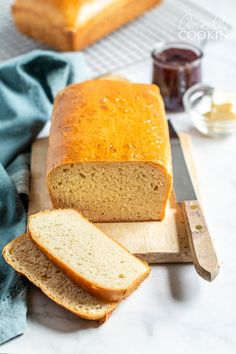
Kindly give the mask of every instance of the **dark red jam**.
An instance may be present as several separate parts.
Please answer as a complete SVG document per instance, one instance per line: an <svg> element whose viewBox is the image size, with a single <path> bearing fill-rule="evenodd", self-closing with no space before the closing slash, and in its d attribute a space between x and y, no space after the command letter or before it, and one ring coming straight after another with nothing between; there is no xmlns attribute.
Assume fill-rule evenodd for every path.
<svg viewBox="0 0 236 354"><path fill-rule="evenodd" d="M153 60L153 78L152 82L158 85L164 100L165 106L168 111L179 112L183 110L183 106L182 97L188 88L201 81L201 62L202 54L201 50L189 44L182 44L176 43L176 47L172 42L154 50L152 54Z"/></svg>

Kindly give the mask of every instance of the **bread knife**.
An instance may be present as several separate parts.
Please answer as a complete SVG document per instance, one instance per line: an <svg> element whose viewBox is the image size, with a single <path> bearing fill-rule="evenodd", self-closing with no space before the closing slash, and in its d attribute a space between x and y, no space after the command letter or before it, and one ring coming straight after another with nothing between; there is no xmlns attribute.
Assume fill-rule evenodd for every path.
<svg viewBox="0 0 236 354"><path fill-rule="evenodd" d="M179 137L169 119L168 121L172 155L173 177L173 188L176 200L176 202L182 205L186 227L193 263L198 274L207 281L211 281L215 279L219 271L219 264L212 242L200 205L199 201L198 201L185 160Z"/></svg>

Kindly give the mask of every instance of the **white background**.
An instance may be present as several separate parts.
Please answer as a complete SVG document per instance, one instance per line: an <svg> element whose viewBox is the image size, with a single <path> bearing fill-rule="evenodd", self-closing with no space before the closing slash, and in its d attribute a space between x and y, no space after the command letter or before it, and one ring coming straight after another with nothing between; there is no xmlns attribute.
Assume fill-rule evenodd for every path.
<svg viewBox="0 0 236 354"><path fill-rule="evenodd" d="M213 236L217 252L221 261L221 270L218 278L212 283L208 283L197 276L192 265L159 265L154 267L151 275L133 295L121 304L108 321L102 326L98 327L94 324L78 319L51 302L34 287L31 291L28 324L25 334L2 346L0 352L11 353L49 353L85 354L89 353L114 354L118 353L141 354L157 353L164 354L236 354L236 134L224 140L215 140L204 137L194 129L188 116L184 114L170 115L176 127L191 134L193 143L195 163L202 197L203 207L210 231ZM236 37L234 32L227 41L209 44L205 52L204 63L204 82L218 86L230 85L236 89ZM236 0L217 1L213 0L204 1L200 0L196 2L223 18L234 26L236 22ZM122 71L130 80L149 82L151 75L151 67L148 61Z"/></svg>

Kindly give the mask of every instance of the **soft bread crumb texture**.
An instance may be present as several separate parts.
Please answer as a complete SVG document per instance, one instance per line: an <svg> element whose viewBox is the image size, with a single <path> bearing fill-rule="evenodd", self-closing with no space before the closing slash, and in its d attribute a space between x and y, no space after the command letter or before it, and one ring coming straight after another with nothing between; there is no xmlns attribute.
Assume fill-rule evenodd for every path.
<svg viewBox="0 0 236 354"><path fill-rule="evenodd" d="M91 295L82 288L74 283L40 251L27 235L23 235L6 246L4 250L4 256L7 262L18 272L24 275L33 283L37 286L50 298L65 308L79 316L84 318L97 320L102 319L108 315L117 305L117 303L107 303Z"/></svg>
<svg viewBox="0 0 236 354"><path fill-rule="evenodd" d="M142 221L161 219L163 212L163 205L165 205L166 192L166 186L165 175L162 170L158 170L152 166L133 162L129 163L118 163L108 162L103 164L94 162L96 163L70 164L59 167L50 174L48 179L54 206L64 208L70 207L76 209L80 212L87 218L96 222L111 222L123 220L127 221L144 220Z"/></svg>
<svg viewBox="0 0 236 354"><path fill-rule="evenodd" d="M120 290L122 294L124 293L135 284L139 284L149 273L149 266L131 254L125 249L81 216L76 210L64 210L56 210L41 212L30 217L29 226L29 231L31 236L38 246L48 253L52 260L59 260L63 269L68 270L67 274L76 274L81 278L86 279L86 283L90 283L92 288L100 288L105 289L109 292Z"/></svg>
<svg viewBox="0 0 236 354"><path fill-rule="evenodd" d="M171 157L168 129L163 102L157 86L145 84L134 84L127 82L103 80L97 80L69 86L57 96L54 106L47 159L47 183L51 199L54 207L59 208L74 207L92 222L137 221L163 220L172 182Z"/></svg>

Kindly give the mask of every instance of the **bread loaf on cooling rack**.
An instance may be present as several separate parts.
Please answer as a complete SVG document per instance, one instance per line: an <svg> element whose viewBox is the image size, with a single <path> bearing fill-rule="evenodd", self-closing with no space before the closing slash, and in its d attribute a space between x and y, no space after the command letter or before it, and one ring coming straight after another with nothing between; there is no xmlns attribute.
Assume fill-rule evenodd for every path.
<svg viewBox="0 0 236 354"><path fill-rule="evenodd" d="M50 46L63 51L70 51L82 49L133 19L160 2L160 0L65 0L42 0L38 1L32 0L16 0L12 8L12 11L16 26L22 33Z"/></svg>

